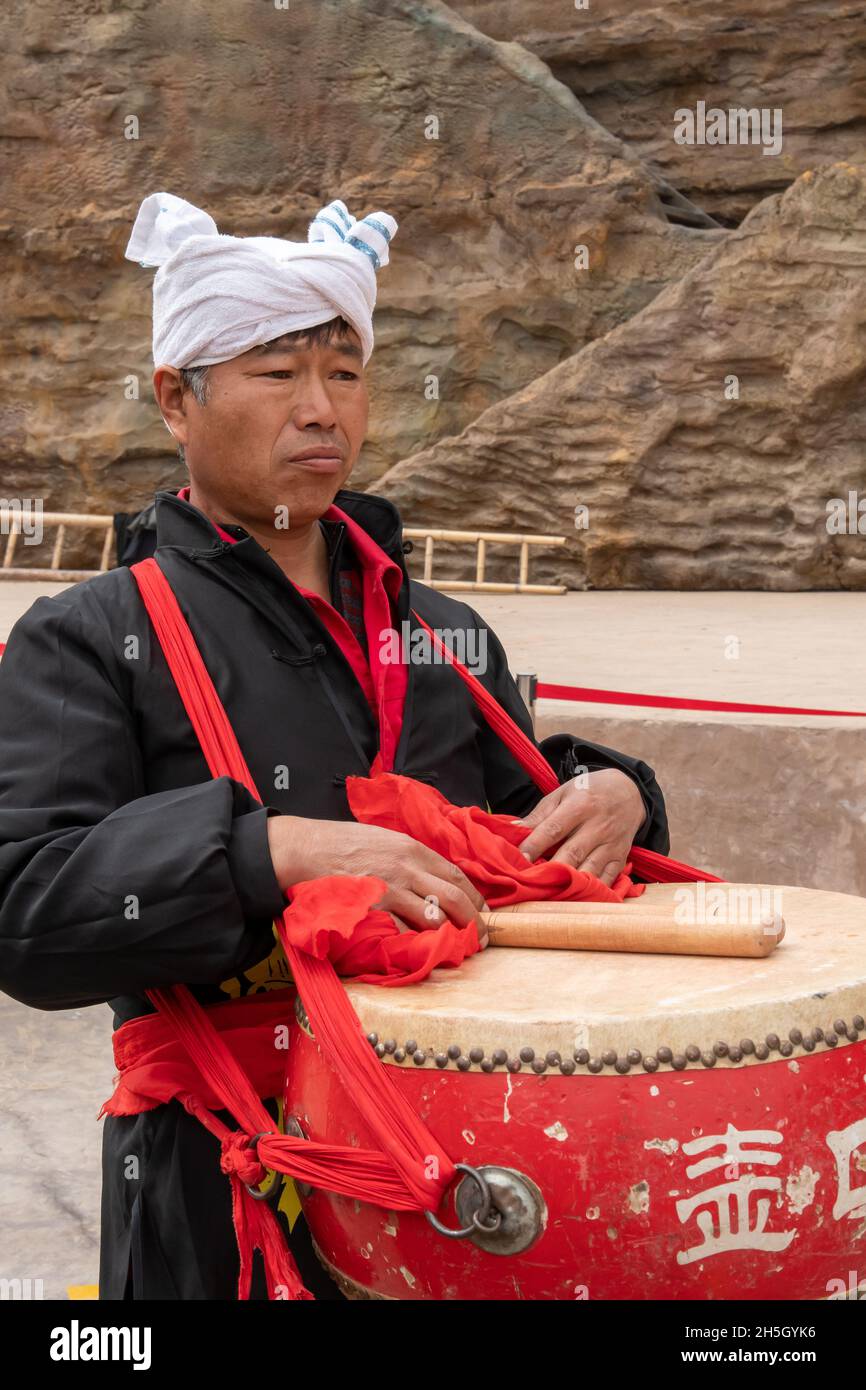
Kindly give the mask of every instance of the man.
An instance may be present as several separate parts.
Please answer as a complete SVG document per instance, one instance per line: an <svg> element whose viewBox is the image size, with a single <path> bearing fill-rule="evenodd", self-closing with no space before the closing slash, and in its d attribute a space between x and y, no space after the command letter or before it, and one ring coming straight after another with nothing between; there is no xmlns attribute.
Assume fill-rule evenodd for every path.
<svg viewBox="0 0 866 1390"><path fill-rule="evenodd" d="M352 820L344 778L380 767L434 783L449 801L524 817L533 829L524 846L531 859L548 851L613 882L633 842L666 852L668 841L662 796L647 765L562 734L541 744L563 785L544 799L478 713L461 680L446 663L385 660L389 633L418 630L412 608L434 629L466 632L485 657L478 676L526 732L532 728L496 636L470 607L407 579L399 515L389 501L345 489L365 437L376 269L385 264L396 223L381 211L356 223L340 201L321 210L304 243L220 236L207 214L162 193L143 203L127 255L160 268L154 283L154 394L189 470L189 488L156 494L157 553L216 685L265 804L229 778L211 779L129 571L125 566L36 603L13 629L0 670L0 987L34 1007L54 1010L110 1002L117 1026L151 1010L143 990L185 982L204 1003L285 985L288 973L271 928L292 883L330 874L373 874L388 884L382 903L407 930L470 922L483 904L472 884L451 863L405 836ZM175 1101L142 1114L105 1119L100 1297L232 1299L238 1271L228 1186L212 1136ZM315 1260L291 1182L275 1200L304 1280L319 1297L341 1296ZM253 1296L266 1296L258 1264Z"/></svg>

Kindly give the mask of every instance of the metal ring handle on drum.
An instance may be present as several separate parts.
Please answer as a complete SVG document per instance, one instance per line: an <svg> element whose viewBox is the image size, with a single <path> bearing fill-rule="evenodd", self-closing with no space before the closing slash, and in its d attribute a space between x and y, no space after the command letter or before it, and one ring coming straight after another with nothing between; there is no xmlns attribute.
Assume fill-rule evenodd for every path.
<svg viewBox="0 0 866 1390"><path fill-rule="evenodd" d="M430 1225L440 1234L450 1238L459 1239L473 1236L478 1231L490 1234L497 1230L501 1222L501 1214L493 1208L493 1201L489 1186L483 1174L477 1169L464 1163L456 1163L455 1169L474 1179L478 1186L481 1198L481 1207L472 1214L472 1223L464 1228L452 1229L443 1225L432 1212L426 1210L425 1215ZM493 1220L488 1220L492 1212Z"/></svg>
<svg viewBox="0 0 866 1390"><path fill-rule="evenodd" d="M261 1201L269 1199L277 1189L283 1176L278 1170L273 1170L273 1175L266 1188L262 1189L245 1184L246 1189L253 1199ZM258 1140L267 1135L274 1135L275 1131L261 1131L250 1139L249 1147L255 1150L258 1158L257 1148Z"/></svg>

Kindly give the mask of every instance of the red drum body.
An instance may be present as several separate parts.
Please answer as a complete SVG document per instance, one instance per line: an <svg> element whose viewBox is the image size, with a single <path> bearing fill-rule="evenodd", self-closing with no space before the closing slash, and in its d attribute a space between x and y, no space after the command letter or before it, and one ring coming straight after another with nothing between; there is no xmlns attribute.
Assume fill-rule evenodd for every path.
<svg viewBox="0 0 866 1390"><path fill-rule="evenodd" d="M866 1288L866 900L804 889L724 885L729 891L773 893L788 926L784 943L764 961L491 948L456 971L438 971L423 985L400 988L346 985L380 1060L453 1159L488 1172L502 1225L494 1235L448 1239L421 1215L389 1212L316 1189L300 1193L319 1257L350 1296L407 1299L824 1299ZM373 1147L341 1082L320 1053L300 1004L289 1047L285 1108L309 1139ZM469 1224L478 1186L468 1175L453 1187L437 1216L449 1227ZM670 904L676 886L648 888L656 905Z"/></svg>

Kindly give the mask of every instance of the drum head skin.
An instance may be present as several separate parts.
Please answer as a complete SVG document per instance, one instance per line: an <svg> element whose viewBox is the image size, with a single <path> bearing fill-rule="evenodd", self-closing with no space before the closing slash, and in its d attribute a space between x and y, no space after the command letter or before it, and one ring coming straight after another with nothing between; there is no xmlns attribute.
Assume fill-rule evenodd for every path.
<svg viewBox="0 0 866 1390"><path fill-rule="evenodd" d="M485 1070L508 1066L542 1070L549 1066L566 1074L612 1075L623 1071L723 1067L790 1058L854 1041L863 1036L866 1007L866 900L851 895L793 887L724 884L699 886L703 892L723 888L728 912L781 911L787 928L783 942L765 959L489 948L456 970L438 969L424 984L393 988L347 983L348 994L384 1063ZM628 912L682 911L682 885L650 885L644 895L621 908Z"/></svg>

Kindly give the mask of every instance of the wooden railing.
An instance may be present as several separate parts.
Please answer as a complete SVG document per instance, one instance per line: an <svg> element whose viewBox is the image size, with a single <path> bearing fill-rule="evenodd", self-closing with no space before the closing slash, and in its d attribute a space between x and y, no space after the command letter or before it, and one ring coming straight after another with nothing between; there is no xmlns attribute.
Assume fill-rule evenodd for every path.
<svg viewBox="0 0 866 1390"><path fill-rule="evenodd" d="M14 562L18 541L23 532L20 509L0 508L0 534L5 534L7 538L0 574L0 579L51 580L58 582L77 582L108 570L114 533L114 524L112 515L90 515L56 512L28 513L28 524L31 516L37 516L42 529L57 527L50 567L15 567ZM61 562L63 548L69 529L105 530L99 570L64 569Z"/></svg>
<svg viewBox="0 0 866 1390"><path fill-rule="evenodd" d="M530 547L557 547L566 544L566 537L499 532L446 530L436 528L405 527L403 533L408 539L424 539L424 565L422 581L434 589L466 592L560 594L567 592L565 586L534 584L528 583L529 555ZM468 543L476 546L476 576L474 581L439 579L433 578L434 544L438 541L445 543ZM489 544L518 545L518 580L513 583L488 581L484 578L487 561L487 548Z"/></svg>
<svg viewBox="0 0 866 1390"><path fill-rule="evenodd" d="M566 537L489 531L447 530L434 527L406 527L403 533L406 538L424 541L423 582L438 590L503 593L558 594L566 592L565 586L529 583L530 548L560 547L565 544ZM110 563L114 531L112 515L43 512L38 518L43 529L57 528L49 567L24 567L14 565L18 542L23 530L20 510L0 508L0 531L7 539L0 574L1 579L44 580L75 583L106 571ZM70 529L105 531L98 570L67 569L62 566L63 547ZM436 542L447 544L470 544L475 546L475 580L434 579L433 570ZM518 546L516 582L494 582L485 579L489 544Z"/></svg>

